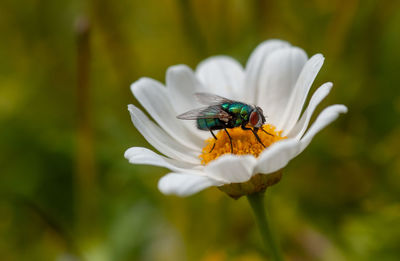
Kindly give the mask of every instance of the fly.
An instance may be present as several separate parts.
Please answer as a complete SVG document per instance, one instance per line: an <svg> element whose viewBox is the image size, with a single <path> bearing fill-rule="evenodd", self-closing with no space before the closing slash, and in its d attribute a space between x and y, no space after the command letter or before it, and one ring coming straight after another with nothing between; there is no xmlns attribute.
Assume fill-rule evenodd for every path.
<svg viewBox="0 0 400 261"><path fill-rule="evenodd" d="M231 149L231 153L233 153L232 139L227 129L231 129L236 127L240 127L244 130L251 130L259 143L264 147L265 147L257 133L259 129L260 129L267 134L273 136L273 135L264 130L262 127L266 120L262 110L260 107L251 105L237 101L230 100L220 96L208 93L195 93L195 96L199 103L206 105L208 106L206 107L191 110L177 116L178 119L187 120L196 120L197 128L201 130L211 131L210 132L216 141L218 139L213 132L215 130L224 130L229 138ZM210 151L211 153L215 147L215 143ZM245 126L250 125L250 128Z"/></svg>

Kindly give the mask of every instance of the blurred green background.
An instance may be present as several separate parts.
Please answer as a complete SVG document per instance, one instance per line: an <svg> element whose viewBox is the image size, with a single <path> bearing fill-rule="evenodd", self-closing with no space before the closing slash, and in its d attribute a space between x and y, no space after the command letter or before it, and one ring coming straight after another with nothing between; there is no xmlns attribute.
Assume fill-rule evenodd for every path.
<svg viewBox="0 0 400 261"><path fill-rule="evenodd" d="M126 106L130 103L138 104L129 91L129 85L143 75L164 82L166 69L173 64L187 64L193 68L202 60L216 54L229 54L244 64L252 50L265 39L281 38L301 47L310 55L320 52L325 55L326 61L313 86L313 90L326 81L334 82L334 89L318 110L332 103L347 104L349 111L317 136L305 152L289 164L280 183L267 191L267 208L287 260L400 260L400 88L398 83L400 66L400 2L369 0L299 1L291 0L271 1L217 0L105 1L1 0L0 9L0 260L100 260L189 260L215 261L264 260L266 255L247 202L244 198L234 201L213 187L186 199L162 195L157 189L157 180L168 170L154 167L131 165L123 158L124 151L131 146L149 146L132 125Z"/></svg>

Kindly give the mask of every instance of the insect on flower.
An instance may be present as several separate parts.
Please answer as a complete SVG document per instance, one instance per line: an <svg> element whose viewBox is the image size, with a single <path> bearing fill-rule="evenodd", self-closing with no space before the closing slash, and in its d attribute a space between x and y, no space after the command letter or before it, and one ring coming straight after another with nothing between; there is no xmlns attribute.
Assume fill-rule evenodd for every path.
<svg viewBox="0 0 400 261"><path fill-rule="evenodd" d="M238 127L240 127L244 130L251 130L259 143L264 147L265 146L257 134L258 130L260 129L269 135L273 136L273 135L265 131L262 127L266 120L262 110L260 107L247 104L242 102L230 100L220 96L209 93L195 93L195 96L199 103L209 106L192 110L191 110L177 116L178 119L187 120L196 120L197 125L197 129L209 131L216 141L218 139L213 132L213 130L224 130L229 138L231 149L231 153L233 153L233 148L232 139L227 129ZM215 147L215 143L210 151L211 153Z"/></svg>
<svg viewBox="0 0 400 261"><path fill-rule="evenodd" d="M128 107L133 124L144 137L160 154L143 147L131 147L124 154L131 164L155 165L167 168L171 171L160 179L158 186L162 193L189 196L209 187L218 187L232 197L236 198L258 192L278 181L285 166L307 148L318 133L348 110L346 106L337 104L326 107L310 125L317 107L329 93L333 84L328 82L319 87L310 97L310 89L324 61L323 54L316 54L309 58L304 50L285 41L275 39L262 42L253 52L244 67L232 58L224 56L211 57L201 62L194 71L185 65L171 66L166 73L166 84L144 77L133 83L130 88L138 101L147 111L152 120L143 111L131 104ZM203 105L194 105L193 100L197 97ZM267 121L263 124L265 120L261 108L269 115ZM192 125L181 119L193 119ZM259 142L253 132L257 134L265 147ZM232 98L241 102L229 100L221 97ZM240 113L244 107L243 118ZM243 130L241 126L252 129ZM270 134L262 132L261 127ZM224 129L228 132L232 139L229 138ZM203 129L202 136L198 128ZM211 92L222 96L214 96ZM229 145L230 141L235 150ZM216 139L211 134L215 134Z"/></svg>

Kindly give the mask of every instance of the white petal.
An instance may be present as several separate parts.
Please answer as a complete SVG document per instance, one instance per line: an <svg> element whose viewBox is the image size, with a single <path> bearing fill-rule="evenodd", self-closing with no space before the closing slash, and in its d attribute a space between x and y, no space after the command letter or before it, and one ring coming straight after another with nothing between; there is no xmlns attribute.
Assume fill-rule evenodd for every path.
<svg viewBox="0 0 400 261"><path fill-rule="evenodd" d="M303 69L297 81L292 93L285 112L282 116L281 120L276 126L278 130L284 130L283 134L286 135L293 127L299 118L305 101L307 97L309 91L314 80L323 64L324 58L321 54L316 54L308 60Z"/></svg>
<svg viewBox="0 0 400 261"><path fill-rule="evenodd" d="M255 173L262 173L267 174L272 173L286 166L289 161L301 153L309 144L315 135L317 133L326 126L336 119L340 113L347 113L347 108L343 105L332 105L321 112L317 119L305 135L302 140L298 141L299 140L291 139L283 140L273 144L262 153L257 160L257 164L255 168Z"/></svg>
<svg viewBox="0 0 400 261"><path fill-rule="evenodd" d="M139 164L150 165L168 168L172 171L177 172L183 172L187 169L193 169L198 165L190 164L185 162L179 161L162 156L146 148L140 147L133 147L125 151L124 158L128 159L131 164Z"/></svg>
<svg viewBox="0 0 400 261"><path fill-rule="evenodd" d="M290 47L290 44L287 42L279 40L269 40L264 42L257 46L257 47L252 53L246 65L245 88L243 88L243 92L241 93L243 97L243 101L253 104L258 100L256 98L258 94L257 92L259 84L258 79L259 81L262 65L269 55L278 49Z"/></svg>
<svg viewBox="0 0 400 261"><path fill-rule="evenodd" d="M288 105L289 100L301 71L307 61L307 54L302 49L295 47L289 47L291 48L279 49L268 56L261 65L261 68L258 77L258 91L257 104L263 109L269 123L277 126L281 120L284 113Z"/></svg>
<svg viewBox="0 0 400 261"><path fill-rule="evenodd" d="M188 67L184 65L176 65L168 68L166 78L166 83L168 91L168 95L175 110L179 114L183 113L189 110L196 108L197 102L195 98L194 93L199 92L206 91L205 87L199 82L192 70Z"/></svg>
<svg viewBox="0 0 400 261"><path fill-rule="evenodd" d="M304 112L301 118L296 124L293 128L288 134L287 136L291 138L296 138L294 139L300 140L300 139L306 130L308 126L309 122L314 111L318 105L329 93L332 87L332 83L329 82L324 84L319 88L315 91L311 99L307 108Z"/></svg>
<svg viewBox="0 0 400 261"><path fill-rule="evenodd" d="M317 133L328 125L335 120L336 120L340 113L347 113L348 110L346 106L342 105L331 105L323 110L301 140L301 150L299 153L305 149L309 144L313 138Z"/></svg>
<svg viewBox="0 0 400 261"><path fill-rule="evenodd" d="M201 162L197 157L197 153L189 148L179 143L167 134L159 127L153 122L141 111L133 105L128 105L128 109L130 112L132 121L134 125L147 141L154 147L163 154L171 158L184 161L195 164L199 164Z"/></svg>
<svg viewBox="0 0 400 261"><path fill-rule="evenodd" d="M206 188L213 186L217 186L221 185L221 183L210 178L206 176L202 176L201 173L197 173L192 171L187 173L170 173L164 176L159 180L158 185L159 190L163 193L169 195L173 194L180 196L188 196L196 193Z"/></svg>
<svg viewBox="0 0 400 261"><path fill-rule="evenodd" d="M195 98L194 93L199 92L203 92L207 90L198 80L192 70L188 67L184 65L177 65L171 67L167 70L166 81L167 88L168 94L168 98L170 99L171 103L178 115L187 111L198 108L201 106ZM187 128L193 133L203 140L209 137L209 133L197 129L194 121L181 120L182 124Z"/></svg>
<svg viewBox="0 0 400 261"><path fill-rule="evenodd" d="M257 160L257 164L255 168L255 173L260 173L267 174L272 173L286 166L290 160L296 156L300 150L300 142L296 140L292 139L284 140L275 143L269 147L259 156Z"/></svg>
<svg viewBox="0 0 400 261"><path fill-rule="evenodd" d="M200 153L200 147L204 145L204 141L187 129L182 123L182 121L176 118L177 113L176 113L167 97L168 96L166 88L160 83L152 79L146 78L142 78L131 85L131 89L134 95L141 104L152 117L168 134L179 142L184 144L194 150L198 150Z"/></svg>
<svg viewBox="0 0 400 261"><path fill-rule="evenodd" d="M244 156L230 155L224 155L206 165L204 172L209 176L217 180L221 180L224 184L245 182L249 180L252 176L254 167L256 163L255 157L248 155Z"/></svg>
<svg viewBox="0 0 400 261"><path fill-rule="evenodd" d="M205 60L198 65L196 70L196 74L199 79L208 90L208 92L222 96L227 98L236 100L241 98L239 93L242 91L244 78L244 71L241 65L235 60L229 57L225 56L215 56L217 57L212 57Z"/></svg>

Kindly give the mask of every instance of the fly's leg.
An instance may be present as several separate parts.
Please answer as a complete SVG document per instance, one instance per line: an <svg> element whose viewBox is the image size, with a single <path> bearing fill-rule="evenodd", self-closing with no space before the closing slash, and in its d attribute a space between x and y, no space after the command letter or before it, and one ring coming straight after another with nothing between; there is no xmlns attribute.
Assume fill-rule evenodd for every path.
<svg viewBox="0 0 400 261"><path fill-rule="evenodd" d="M217 138L214 133L213 133L211 129L209 129L210 133L211 133L215 140L215 141L210 151L208 152L211 153L215 147Z"/></svg>
<svg viewBox="0 0 400 261"><path fill-rule="evenodd" d="M232 139L229 133L225 127L224 129L228 136L230 141L231 151L232 154L233 152L233 148Z"/></svg>
<svg viewBox="0 0 400 261"><path fill-rule="evenodd" d="M258 128L256 129L248 128L242 125L241 128L244 130L251 130L259 143L265 148L266 147L262 142L257 133L258 129Z"/></svg>
<svg viewBox="0 0 400 261"><path fill-rule="evenodd" d="M261 127L260 129L267 134L271 136L275 136L274 135L266 131Z"/></svg>
<svg viewBox="0 0 400 261"><path fill-rule="evenodd" d="M208 152L211 153L215 147L216 143L215 141L210 151Z"/></svg>
<svg viewBox="0 0 400 261"><path fill-rule="evenodd" d="M213 133L211 129L210 130L209 128L210 132L214 138L216 141L217 139L217 138L214 133Z"/></svg>
<svg viewBox="0 0 400 261"><path fill-rule="evenodd" d="M252 129L250 129L253 133L260 144L265 148L266 147L262 142L259 137L256 130Z"/></svg>

